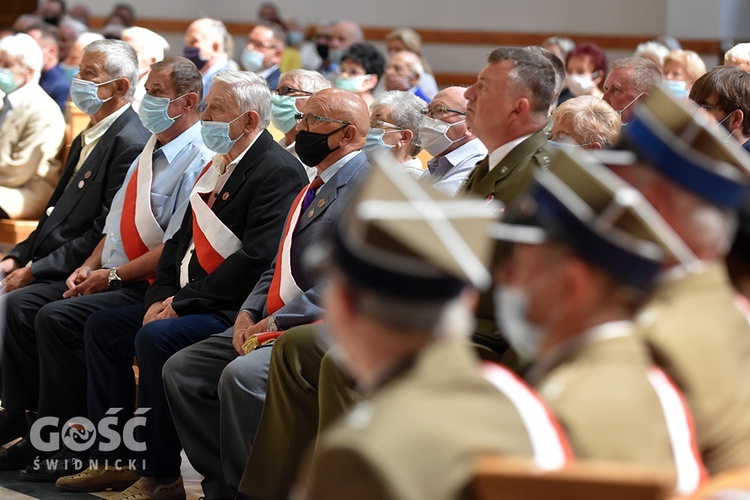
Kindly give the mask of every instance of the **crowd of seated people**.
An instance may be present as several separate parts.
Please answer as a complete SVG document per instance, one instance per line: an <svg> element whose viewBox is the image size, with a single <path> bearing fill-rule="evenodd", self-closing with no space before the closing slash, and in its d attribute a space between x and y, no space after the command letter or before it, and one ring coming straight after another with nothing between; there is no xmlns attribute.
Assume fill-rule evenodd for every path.
<svg viewBox="0 0 750 500"><path fill-rule="evenodd" d="M0 470L20 470L21 480L52 483L63 492L115 491L114 500L185 498L180 452L201 475L204 498L461 498L468 494L480 454L524 458L544 470L562 470L576 459L664 471L673 494L692 495L712 480L750 465L750 49L743 43L726 52L723 64L708 70L699 54L656 39L633 47L633 55L611 61L597 44L552 36L539 46L495 48L477 70L474 84L439 86L416 31L402 26L373 41L354 20L341 20L305 28L266 2L236 55L227 24L209 17L192 19L174 56L163 35L142 27L129 4L116 4L101 30L92 30L86 7L47 0L36 15L24 15L0 34L0 219L38 221L35 231L0 258ZM66 139L72 109L87 125Z"/></svg>

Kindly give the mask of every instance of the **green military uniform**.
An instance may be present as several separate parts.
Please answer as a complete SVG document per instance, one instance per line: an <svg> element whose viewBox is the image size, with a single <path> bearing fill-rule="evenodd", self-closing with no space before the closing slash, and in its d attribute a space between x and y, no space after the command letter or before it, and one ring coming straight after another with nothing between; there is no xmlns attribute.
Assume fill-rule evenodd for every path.
<svg viewBox="0 0 750 500"><path fill-rule="evenodd" d="M663 411L656 392L647 379L647 371L651 363L646 347L634 335L635 327L631 321L605 324L579 338L583 342L578 342L555 360L542 369L543 360L532 368L529 377L535 387L559 418L569 437L575 456L582 459L616 461L644 465L654 465L674 468L675 462Z"/></svg>
<svg viewBox="0 0 750 500"><path fill-rule="evenodd" d="M315 455L307 475L308 493L310 499L427 499L434 500L458 498L470 482L476 457L484 452L529 457L538 456L532 447L526 425L519 415L519 409L500 391L481 376L473 354L468 345L452 341L435 343L420 353L412 365L403 369L375 391L371 398L359 404L318 441ZM544 443L546 451L562 445L548 438ZM514 378L515 384L526 387ZM564 452L559 448L563 460Z"/></svg>
<svg viewBox="0 0 750 500"><path fill-rule="evenodd" d="M733 304L734 293L722 262L709 262L703 272L664 280L638 318L639 327L651 347L655 359L681 389L694 415L699 450L710 473L714 474L734 468L747 466L750 462L750 327L746 319Z"/></svg>

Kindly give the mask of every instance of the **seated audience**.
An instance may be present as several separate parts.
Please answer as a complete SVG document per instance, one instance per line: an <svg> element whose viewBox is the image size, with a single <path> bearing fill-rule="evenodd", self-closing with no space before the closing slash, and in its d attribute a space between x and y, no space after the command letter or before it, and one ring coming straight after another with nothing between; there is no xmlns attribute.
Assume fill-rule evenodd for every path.
<svg viewBox="0 0 750 500"><path fill-rule="evenodd" d="M370 127L364 149L371 161L375 159L378 151L389 151L405 172L416 178L420 177L424 172L423 164L416 156L421 150L419 131L422 116L421 112L424 106L424 102L413 94L397 91L389 91L379 97L370 107Z"/></svg>
<svg viewBox="0 0 750 500"><path fill-rule="evenodd" d="M207 18L202 18L192 22L188 27L184 35L184 44L183 55L194 63L203 77L203 83L204 101L210 89L213 76L220 71L230 68L230 60L227 53L226 44L228 37L226 26L219 20Z"/></svg>
<svg viewBox="0 0 750 500"><path fill-rule="evenodd" d="M85 47L95 41L104 39L104 37L98 33L88 32L83 32L74 42L67 56L63 61L62 66L66 74L66 77L72 82L78 73L80 64L82 59Z"/></svg>
<svg viewBox="0 0 750 500"><path fill-rule="evenodd" d="M380 52L370 43L355 43L344 52L335 83L336 87L358 94L369 107L374 100L373 91L380 82L385 69L385 60Z"/></svg>
<svg viewBox="0 0 750 500"><path fill-rule="evenodd" d="M58 39L59 35L58 29L52 26L44 24L37 24L32 26L25 32L36 40L42 50L44 63L39 83L42 88L48 93L59 106L64 112L70 89L70 82L67 78L64 69L60 66Z"/></svg>
<svg viewBox="0 0 750 500"><path fill-rule="evenodd" d="M332 25L328 31L327 42L325 52L325 57L321 54L323 61L318 69L325 77L333 78L338 70L343 54L352 44L364 42L364 35L361 27L357 23L347 20L342 20Z"/></svg>
<svg viewBox="0 0 750 500"><path fill-rule="evenodd" d="M32 37L23 33L0 38L0 91L4 93L3 105L0 109L0 218L23 219L39 219L57 184L61 168L58 154L63 144L65 124L61 110L55 101L38 85L44 62L42 50Z"/></svg>
<svg viewBox="0 0 750 500"><path fill-rule="evenodd" d="M569 100L558 107L552 114L553 125L552 125L550 142L581 146L586 149L606 149L611 147L618 141L621 125L620 116L605 102L599 98L591 96L581 96Z"/></svg>

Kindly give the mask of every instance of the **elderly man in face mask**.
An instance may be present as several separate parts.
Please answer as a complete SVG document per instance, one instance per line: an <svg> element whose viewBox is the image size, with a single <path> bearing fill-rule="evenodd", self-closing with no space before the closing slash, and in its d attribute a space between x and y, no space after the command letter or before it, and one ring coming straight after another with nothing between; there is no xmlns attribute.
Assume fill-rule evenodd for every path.
<svg viewBox="0 0 750 500"><path fill-rule="evenodd" d="M469 101L464 97L465 87L449 87L437 93L429 105L422 110L423 116L419 131L422 147L434 157L427 162L428 171L423 174L423 178L434 185L438 189L450 195L454 195L465 178L478 162L487 155L487 149L466 124L466 107Z"/></svg>

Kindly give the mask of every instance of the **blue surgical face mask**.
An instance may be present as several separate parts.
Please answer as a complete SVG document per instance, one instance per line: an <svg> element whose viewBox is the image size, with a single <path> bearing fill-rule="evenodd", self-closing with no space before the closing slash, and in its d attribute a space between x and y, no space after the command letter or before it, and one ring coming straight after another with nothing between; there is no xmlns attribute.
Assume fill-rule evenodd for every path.
<svg viewBox="0 0 750 500"><path fill-rule="evenodd" d="M290 31L287 36L287 45L295 46L304 40L304 36L303 32L299 31Z"/></svg>
<svg viewBox="0 0 750 500"><path fill-rule="evenodd" d="M15 80L15 74L12 70L5 68L0 68L0 90L6 94L8 94L18 88L18 84Z"/></svg>
<svg viewBox="0 0 750 500"><path fill-rule="evenodd" d="M398 130L389 130L377 128L370 128L366 137L366 141L363 149L368 157L369 158L375 151L382 150L388 150L394 148L395 146L386 144L383 140L384 134L388 132L395 132Z"/></svg>
<svg viewBox="0 0 750 500"><path fill-rule="evenodd" d="M297 97L285 95L272 94L271 97L272 108L271 119L273 126L283 133L286 134L293 129L296 125L295 115L298 111L296 104Z"/></svg>
<svg viewBox="0 0 750 500"><path fill-rule="evenodd" d="M175 101L184 97L187 93L173 99L162 97L158 97L147 93L143 99L138 113L142 123L148 130L155 134L158 134L167 130L182 114L172 117L168 116L168 108L170 103Z"/></svg>
<svg viewBox="0 0 750 500"><path fill-rule="evenodd" d="M664 80L664 85L676 96L680 98L684 98L688 96L688 92L685 81L671 80Z"/></svg>
<svg viewBox="0 0 750 500"><path fill-rule="evenodd" d="M260 70L264 68L264 63L265 55L259 51L251 50L246 48L241 55L241 63L243 67L248 71L255 72Z"/></svg>
<svg viewBox="0 0 750 500"><path fill-rule="evenodd" d="M202 121L202 128L201 133L204 144L211 150L219 154L225 154L229 152L237 141L241 138L244 133L235 139L231 139L229 135L229 129L231 124L246 114L244 112L229 122L207 121Z"/></svg>
<svg viewBox="0 0 750 500"><path fill-rule="evenodd" d="M90 116L96 113L102 106L106 102L114 97L114 95L108 98L103 100L98 97L98 91L99 87L116 81L117 78L104 82L98 84L90 81L74 78L70 90L70 95L72 100L81 111Z"/></svg>

